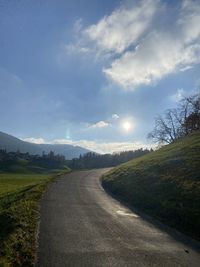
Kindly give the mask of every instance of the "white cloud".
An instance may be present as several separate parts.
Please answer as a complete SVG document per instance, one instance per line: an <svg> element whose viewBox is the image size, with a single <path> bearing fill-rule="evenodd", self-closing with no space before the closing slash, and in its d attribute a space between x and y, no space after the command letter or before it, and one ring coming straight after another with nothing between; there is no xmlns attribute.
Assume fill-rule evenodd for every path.
<svg viewBox="0 0 200 267"><path fill-rule="evenodd" d="M109 123L105 121L100 121L98 122L93 124L88 127L91 128L105 128L111 125L109 124L111 123Z"/></svg>
<svg viewBox="0 0 200 267"><path fill-rule="evenodd" d="M112 119L117 120L121 117L117 114L112 114Z"/></svg>
<svg viewBox="0 0 200 267"><path fill-rule="evenodd" d="M44 144L45 142L46 141L42 138L39 138L30 137L22 139L21 140L32 143L39 144Z"/></svg>
<svg viewBox="0 0 200 267"><path fill-rule="evenodd" d="M181 73L182 72L189 70L193 68L194 67L189 65L187 66L186 66L180 69Z"/></svg>
<svg viewBox="0 0 200 267"><path fill-rule="evenodd" d="M79 18L74 22L73 29L75 33L80 33L83 27L83 23L82 18Z"/></svg>
<svg viewBox="0 0 200 267"><path fill-rule="evenodd" d="M128 51L118 59L113 62L112 63L110 68L104 69L104 71L108 77L122 86L127 87L134 87L143 84L147 85L160 79L168 74L179 71L188 65L194 64L200 62L200 44L185 44L183 40L179 39L175 39L175 37L169 34L158 32L154 32L149 34L144 41L139 47L136 51Z"/></svg>
<svg viewBox="0 0 200 267"><path fill-rule="evenodd" d="M66 139L56 139L49 141L47 141L42 138L39 138L30 137L22 139L21 140L37 144L42 144L46 143L51 144L67 144L75 146L78 146L89 149L89 150L94 151L98 153L110 153L123 151L134 150L142 148L149 148L149 149L154 146L153 145L141 143L139 142L103 142L84 140L77 140L77 141Z"/></svg>
<svg viewBox="0 0 200 267"><path fill-rule="evenodd" d="M114 11L110 15L103 18L96 24L92 25L84 30L85 33L90 39L96 43L99 49L103 51L120 53L124 51L128 47L136 43L141 35L147 30L156 11L158 1L154 0L142 0L139 5L134 4L127 6L122 6Z"/></svg>
<svg viewBox="0 0 200 267"><path fill-rule="evenodd" d="M81 18L79 18L74 22L72 30L74 35L74 41L72 41L66 44L62 44L61 47L65 55L75 55L79 54L82 55L86 55L93 50L87 45L87 44L82 36L83 26L83 22Z"/></svg>
<svg viewBox="0 0 200 267"><path fill-rule="evenodd" d="M177 23L182 31L183 37L185 40L185 42L190 43L197 40L200 36L200 26L199 28L200 20L200 3L199 1L191 0L184 0L183 2L181 11L180 16L178 19Z"/></svg>
<svg viewBox="0 0 200 267"><path fill-rule="evenodd" d="M110 58L110 65L103 68L103 71L109 79L123 87L133 89L138 86L143 85L148 85L158 81L169 74L187 70L200 63L200 2L189 0L182 1L181 7L177 7L176 16L173 15L167 5L163 4L159 1L147 0L143 0L128 6L125 4L111 13L110 15L103 18L96 24L90 26L82 31L96 46L100 52L105 54L112 51L114 57ZM162 25L160 21L161 16L164 17L165 23ZM168 25L172 25L170 28Z"/></svg>
<svg viewBox="0 0 200 267"><path fill-rule="evenodd" d="M135 142L99 142L84 140L80 140L76 141L63 139L56 139L58 140L54 140L53 143L58 144L68 144L76 146L80 146L99 153L110 153L123 151L134 150L141 148L150 148L153 146L152 145L140 143L139 142L133 143Z"/></svg>
<svg viewBox="0 0 200 267"><path fill-rule="evenodd" d="M79 44L75 44L71 43L69 44L68 44L64 46L64 50L67 55L78 54L76 53L82 54L86 54L90 52L90 49L88 47L82 46Z"/></svg>

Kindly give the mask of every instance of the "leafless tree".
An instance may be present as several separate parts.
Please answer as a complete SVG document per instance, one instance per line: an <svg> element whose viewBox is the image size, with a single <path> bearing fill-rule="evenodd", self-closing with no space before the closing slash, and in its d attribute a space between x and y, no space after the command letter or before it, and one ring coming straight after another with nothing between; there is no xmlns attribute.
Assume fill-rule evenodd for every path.
<svg viewBox="0 0 200 267"><path fill-rule="evenodd" d="M187 135L192 132L200 129L200 95L198 94L189 97L183 98L176 109L170 109L166 110L164 114L161 116L156 117L155 122L155 126L152 132L148 133L148 137L157 143L161 144L166 143L170 143L175 141L179 138Z"/></svg>
<svg viewBox="0 0 200 267"><path fill-rule="evenodd" d="M184 131L184 135L186 135L192 132L200 129L200 94L196 94L196 95L191 96L183 99L181 104L182 112L184 112L184 120L182 124L182 127Z"/></svg>

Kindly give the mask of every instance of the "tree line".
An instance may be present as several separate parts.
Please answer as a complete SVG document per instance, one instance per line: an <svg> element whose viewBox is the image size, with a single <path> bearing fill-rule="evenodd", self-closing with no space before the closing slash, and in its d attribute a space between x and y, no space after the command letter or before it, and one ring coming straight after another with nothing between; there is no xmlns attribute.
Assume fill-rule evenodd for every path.
<svg viewBox="0 0 200 267"><path fill-rule="evenodd" d="M93 152L89 152L85 154L71 160L66 160L63 155L55 154L52 150L47 154L43 153L42 155L32 155L28 153L21 153L19 150L15 152L8 152L4 149L0 149L0 170L3 171L9 170L13 166L21 165L29 167L35 166L47 169L57 169L62 168L67 166L72 169L88 169L97 168L112 167L128 161L146 154L152 151L147 149L140 149L133 151L125 151L117 153L109 154L98 154Z"/></svg>
<svg viewBox="0 0 200 267"><path fill-rule="evenodd" d="M96 168L113 167L126 162L130 160L144 155L152 151L153 150L143 149L137 149L139 150L131 151L125 151L117 153L109 154L98 154L93 152L89 152L83 155L80 155L79 158L75 158L71 160L68 161L67 165L72 169L89 169Z"/></svg>
<svg viewBox="0 0 200 267"><path fill-rule="evenodd" d="M152 132L148 133L148 138L153 140L155 142L161 144L168 144L173 142L180 138L192 133L200 129L200 94L196 94L188 97L185 97L178 103L177 108L169 109L166 110L163 115L157 116L155 120L155 126Z"/></svg>
<svg viewBox="0 0 200 267"><path fill-rule="evenodd" d="M61 168L66 165L67 161L63 155L56 154L52 151L51 151L47 154L46 155L44 151L42 155L32 155L28 153L21 153L19 150L15 152L8 152L4 149L0 149L0 170L9 170L10 167L15 165L32 166L38 166L38 167L50 169Z"/></svg>

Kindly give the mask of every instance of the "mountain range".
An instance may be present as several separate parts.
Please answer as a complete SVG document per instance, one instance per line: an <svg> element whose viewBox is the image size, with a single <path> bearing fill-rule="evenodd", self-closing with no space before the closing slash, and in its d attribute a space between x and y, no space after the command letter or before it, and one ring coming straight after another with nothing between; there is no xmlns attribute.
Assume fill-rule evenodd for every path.
<svg viewBox="0 0 200 267"><path fill-rule="evenodd" d="M48 153L52 151L56 154L60 154L64 155L66 159L70 159L78 157L81 155L91 151L82 147L65 144L36 144L24 141L21 140L11 135L1 132L0 133L0 149L6 149L7 152L15 152L18 150L23 153L29 152L27 153L34 155L39 154L37 155L42 155L43 152Z"/></svg>

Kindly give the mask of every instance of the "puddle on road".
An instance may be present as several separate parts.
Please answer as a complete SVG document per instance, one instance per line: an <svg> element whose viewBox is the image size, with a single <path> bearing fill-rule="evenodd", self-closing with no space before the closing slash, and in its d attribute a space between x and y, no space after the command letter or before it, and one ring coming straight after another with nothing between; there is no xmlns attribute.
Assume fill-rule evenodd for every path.
<svg viewBox="0 0 200 267"><path fill-rule="evenodd" d="M117 210L116 213L123 216L126 216L138 218L139 216L135 214L126 212L126 211L121 210Z"/></svg>

